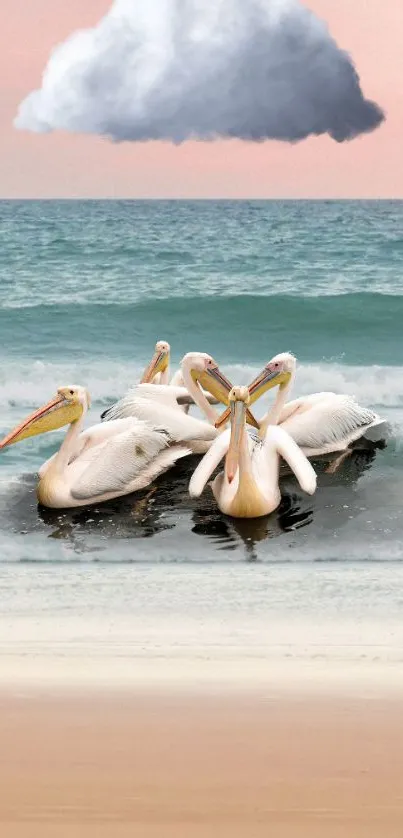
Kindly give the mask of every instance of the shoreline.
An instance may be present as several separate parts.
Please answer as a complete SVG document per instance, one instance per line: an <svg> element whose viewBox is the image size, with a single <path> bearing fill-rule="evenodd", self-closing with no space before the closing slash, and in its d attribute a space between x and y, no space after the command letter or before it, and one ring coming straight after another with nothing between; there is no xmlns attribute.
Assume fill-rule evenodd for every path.
<svg viewBox="0 0 403 838"><path fill-rule="evenodd" d="M403 692L403 624L401 618L401 590L403 570L400 566L290 565L283 566L245 565L198 567L175 565L50 566L0 566L0 586L2 597L0 624L0 688L47 689L76 692L83 688L116 691L160 689L192 691L194 687L205 692L217 687L251 693L256 689L275 694L347 694L396 695Z"/></svg>

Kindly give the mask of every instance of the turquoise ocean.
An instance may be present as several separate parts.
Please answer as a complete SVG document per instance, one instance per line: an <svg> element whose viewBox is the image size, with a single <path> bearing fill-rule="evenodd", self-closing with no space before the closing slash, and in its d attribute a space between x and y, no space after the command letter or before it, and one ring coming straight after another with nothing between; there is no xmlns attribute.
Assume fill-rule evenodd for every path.
<svg viewBox="0 0 403 838"><path fill-rule="evenodd" d="M186 351L209 351L234 383L246 383L278 351L292 351L299 360L294 396L325 390L354 394L360 402L374 408L390 422L391 434L384 449L353 454L332 477L320 465L317 495L305 497L292 477L283 478L281 507L269 518L246 522L229 520L219 513L209 490L196 502L187 497L187 483L198 459L188 459L158 481L154 490L97 507L62 513L38 508L35 495L36 469L59 445L63 431L27 441L2 452L0 459L0 589L6 614L60 614L64 609L103 614L106 607L121 615L137 607L160 614L236 610L297 609L354 609L359 601L366 615L399 612L402 605L392 582L403 574L403 202L273 201L0 201L0 431L2 435L53 395L60 384L85 384L94 399L87 423L97 423L101 412L138 379L159 338L171 342L173 369Z"/></svg>

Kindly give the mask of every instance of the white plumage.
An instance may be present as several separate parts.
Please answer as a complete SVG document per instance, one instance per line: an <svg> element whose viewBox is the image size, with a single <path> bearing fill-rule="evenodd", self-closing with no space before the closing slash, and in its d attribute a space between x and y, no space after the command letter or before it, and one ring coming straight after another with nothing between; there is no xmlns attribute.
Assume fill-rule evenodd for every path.
<svg viewBox="0 0 403 838"><path fill-rule="evenodd" d="M214 393L207 392L198 384L197 375L213 382L213 388L218 386L223 399L227 399L231 384L226 388L226 380L220 373L218 384L215 375L216 364L210 356L204 353L188 353L182 361L181 371L186 387L167 385L140 384L130 389L126 395L102 414L102 420L106 422L126 417L135 417L165 428L173 440L186 443L193 453L205 453L218 433L215 424L219 414L211 407L211 402L218 403ZM193 403L197 405L209 421L198 419L183 412L182 407Z"/></svg>
<svg viewBox="0 0 403 838"><path fill-rule="evenodd" d="M168 385L160 384L157 386L148 383L135 385L129 389L125 395L109 408L105 410L101 416L102 421L108 421L129 416L137 416L137 403L139 399L143 400L147 400L155 404L160 404L177 410L182 406L188 406L195 403L185 386L178 385ZM211 399L213 398L208 394Z"/></svg>
<svg viewBox="0 0 403 838"><path fill-rule="evenodd" d="M275 386L277 377L288 374L288 384L280 386L273 406L260 421L261 432L263 436L269 425L280 425L288 433L307 456L311 457L345 450L354 442L365 436L370 429L374 429L372 437L382 438L386 429L386 422L376 412L359 404L353 396L328 392L321 392L298 398L286 403L286 399L295 378L296 360L291 353L281 353L273 358L249 387L257 395L264 391L266 385Z"/></svg>
<svg viewBox="0 0 403 838"><path fill-rule="evenodd" d="M66 508L92 504L128 494L148 486L156 477L171 467L178 459L192 453L186 445L177 445L165 429L133 417L102 423L81 432L82 426L89 404L88 392L82 387L71 386L59 389L56 397L49 403L33 413L0 442L0 449L25 438L70 424L68 430L58 452L40 468L37 492L40 504L52 508Z"/></svg>
<svg viewBox="0 0 403 838"><path fill-rule="evenodd" d="M233 388L231 398L234 403L242 404L242 417L238 425L235 412L231 416L231 429L223 432L214 442L193 474L189 486L189 492L192 497L198 497L202 492L208 480L225 455L226 461L224 472L219 473L211 485L213 493L222 512L234 517L258 517L269 514L279 505L281 498L279 483L280 456L284 459L296 476L302 489L312 495L316 488L316 474L309 462L298 446L285 430L274 426L269 426L262 440L254 431L247 432L245 425L246 406L249 396L247 388ZM235 456L236 468L234 474L229 473L232 469L229 458Z"/></svg>
<svg viewBox="0 0 403 838"><path fill-rule="evenodd" d="M119 418L127 417L140 419L153 425L163 427L173 441L186 443L194 453L204 453L217 435L217 431L214 426L205 421L183 413L178 407L178 398L185 398L181 388L168 386L139 385L130 390L127 395L111 408L104 420L106 424ZM189 394L185 391L189 400Z"/></svg>
<svg viewBox="0 0 403 838"><path fill-rule="evenodd" d="M115 422L115 433L112 437L86 448L80 456L75 458L67 468L65 476L71 487L71 494L74 499L88 502L88 498L94 499L107 495L119 496L133 492L148 486L157 476L170 467L180 458L190 453L185 447L173 445L165 431L151 426L136 419L128 419Z"/></svg>
<svg viewBox="0 0 403 838"><path fill-rule="evenodd" d="M360 405L352 396L332 393L322 392L297 399L287 403L280 415L279 425L288 432L305 454L312 456L345 450L355 441L362 437L369 428L385 424L381 417L373 411Z"/></svg>

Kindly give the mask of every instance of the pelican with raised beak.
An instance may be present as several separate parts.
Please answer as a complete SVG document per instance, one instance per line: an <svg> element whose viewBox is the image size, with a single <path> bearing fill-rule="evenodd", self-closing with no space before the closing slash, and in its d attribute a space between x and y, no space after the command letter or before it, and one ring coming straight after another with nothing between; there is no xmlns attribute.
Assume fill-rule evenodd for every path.
<svg viewBox="0 0 403 838"><path fill-rule="evenodd" d="M308 460L287 432L277 426L268 426L262 440L255 432L248 432L246 425L250 395L247 387L234 387L229 394L230 429L221 432L195 470L189 485L190 497L199 497L212 474L224 456L225 460L224 472L219 473L210 485L222 513L238 518L254 518L270 514L278 507L281 497L279 486L280 456L284 459L294 473L302 489L309 494L314 494L316 487L316 474ZM227 421L227 410L222 417L223 424Z"/></svg>

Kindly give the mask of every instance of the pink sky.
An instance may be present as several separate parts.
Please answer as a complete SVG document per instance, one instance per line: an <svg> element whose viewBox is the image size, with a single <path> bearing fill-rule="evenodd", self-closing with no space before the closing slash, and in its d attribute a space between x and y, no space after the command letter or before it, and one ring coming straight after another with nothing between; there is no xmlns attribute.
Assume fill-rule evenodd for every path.
<svg viewBox="0 0 403 838"><path fill-rule="evenodd" d="M310 139L296 146L270 142L258 145L237 142L187 143L179 147L158 143L115 145L99 138L61 133L38 135L15 130L12 124L19 103L31 90L40 86L41 75L52 48L75 30L96 23L112 4L107 0L1 0L0 27L3 41L0 53L0 152L2 163L0 195L4 197L396 197L403 198L402 140L403 136L403 49L403 0L310 0L306 4L328 22L331 32L341 46L351 52L360 75L364 94L377 102L387 111L387 121L374 133L342 146L327 138Z"/></svg>

